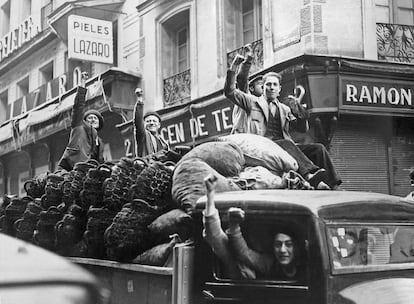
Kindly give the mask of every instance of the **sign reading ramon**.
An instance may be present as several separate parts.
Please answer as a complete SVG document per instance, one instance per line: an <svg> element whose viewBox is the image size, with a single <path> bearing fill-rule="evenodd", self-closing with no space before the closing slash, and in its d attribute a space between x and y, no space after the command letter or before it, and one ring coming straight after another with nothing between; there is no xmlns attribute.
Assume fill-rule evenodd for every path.
<svg viewBox="0 0 414 304"><path fill-rule="evenodd" d="M71 59L75 59L113 64L113 41L112 22L107 21L80 16L74 15L70 15L68 18L68 57Z"/></svg>
<svg viewBox="0 0 414 304"><path fill-rule="evenodd" d="M354 110L356 109L377 112L410 112L414 110L414 83L406 81L381 79L360 78L348 77L341 77L342 96L340 105L342 109Z"/></svg>

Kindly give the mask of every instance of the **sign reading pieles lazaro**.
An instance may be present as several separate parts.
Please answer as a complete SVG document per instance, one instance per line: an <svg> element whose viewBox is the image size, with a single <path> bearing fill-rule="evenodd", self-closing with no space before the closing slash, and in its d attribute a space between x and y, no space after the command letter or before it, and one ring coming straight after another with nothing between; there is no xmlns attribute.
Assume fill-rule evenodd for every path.
<svg viewBox="0 0 414 304"><path fill-rule="evenodd" d="M341 86L340 109L361 111L378 112L414 114L414 82L389 79L367 78L347 76L349 77L341 77Z"/></svg>
<svg viewBox="0 0 414 304"><path fill-rule="evenodd" d="M75 59L113 64L113 39L112 22L107 21L80 16L74 15L70 15L68 18L68 57L71 59Z"/></svg>

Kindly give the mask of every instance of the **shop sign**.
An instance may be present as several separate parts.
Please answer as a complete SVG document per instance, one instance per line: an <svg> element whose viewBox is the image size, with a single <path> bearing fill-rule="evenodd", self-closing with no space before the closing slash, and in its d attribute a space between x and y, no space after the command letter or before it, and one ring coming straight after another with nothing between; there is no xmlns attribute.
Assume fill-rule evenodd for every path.
<svg viewBox="0 0 414 304"><path fill-rule="evenodd" d="M30 16L21 23L21 24L11 31L2 37L0 41L0 62L9 56L24 45L26 43L35 37L39 32L39 25L35 24L31 16Z"/></svg>
<svg viewBox="0 0 414 304"><path fill-rule="evenodd" d="M113 62L113 41L112 22L75 15L70 15L68 18L68 55L69 59L74 59L98 62L112 64Z"/></svg>
<svg viewBox="0 0 414 304"><path fill-rule="evenodd" d="M414 82L386 79L351 77L340 77L341 85L340 110L351 111L362 111L396 113L407 113L414 114Z"/></svg>
<svg viewBox="0 0 414 304"><path fill-rule="evenodd" d="M233 105L230 101L223 97L218 100L212 101L208 101L197 104L190 105L182 109L171 112L166 112L160 113L162 118L160 133L163 138L172 146L181 145L193 145L221 135L227 135L231 131L232 125L232 113ZM124 141L125 155L132 157L135 153L135 142L131 126L124 134Z"/></svg>

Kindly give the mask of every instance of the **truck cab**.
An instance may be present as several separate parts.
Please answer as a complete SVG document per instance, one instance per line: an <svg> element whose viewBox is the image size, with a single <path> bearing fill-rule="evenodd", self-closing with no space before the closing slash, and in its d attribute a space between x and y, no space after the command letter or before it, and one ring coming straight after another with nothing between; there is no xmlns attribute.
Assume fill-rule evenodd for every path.
<svg viewBox="0 0 414 304"><path fill-rule="evenodd" d="M241 227L242 233L249 247L257 251L272 254L272 232L276 226L281 224L291 226L298 243L300 262L303 275L297 279L282 280L270 277L250 279L230 277L223 272L225 266L213 252L207 243L200 238L196 243L195 258L196 288L204 301L212 303L328 303L414 303L414 296L412 292L414 285L414 204L395 196L374 193L342 191L266 190L242 191L215 194L215 200L223 228L228 226L227 210L231 207L239 207L245 211L245 219ZM201 198L196 205L196 215L200 217L207 198Z"/></svg>

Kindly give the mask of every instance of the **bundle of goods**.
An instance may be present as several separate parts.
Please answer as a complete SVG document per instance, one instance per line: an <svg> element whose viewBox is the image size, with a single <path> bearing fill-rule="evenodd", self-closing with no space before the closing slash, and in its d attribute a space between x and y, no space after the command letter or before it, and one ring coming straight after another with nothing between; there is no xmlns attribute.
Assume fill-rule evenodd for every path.
<svg viewBox="0 0 414 304"><path fill-rule="evenodd" d="M62 219L64 214L55 206L51 206L45 211L40 211L39 219L37 223L36 230L34 231L33 240L36 244L44 248L51 250L55 250L56 248L55 227L58 222Z"/></svg>
<svg viewBox="0 0 414 304"><path fill-rule="evenodd" d="M61 202L62 196L61 183L62 183L64 179L62 176L55 174L48 174L46 180L45 189L45 193L42 195L41 200L41 205L44 210L46 210L50 207L54 206L58 206Z"/></svg>
<svg viewBox="0 0 414 304"><path fill-rule="evenodd" d="M106 258L106 250L104 240L104 235L105 231L112 223L114 217L116 216L117 212L113 210L106 208L96 208L92 207L88 209L87 217L87 221L86 230L84 234L84 238L86 245L87 250L85 256L89 257L98 258Z"/></svg>
<svg viewBox="0 0 414 304"><path fill-rule="evenodd" d="M130 188L129 197L131 201L135 199L140 199L144 200L161 213L175 208L171 195L171 189L172 169L160 162L154 161L141 171L134 184Z"/></svg>
<svg viewBox="0 0 414 304"><path fill-rule="evenodd" d="M27 202L26 208L21 218L15 221L14 225L16 229L16 237L27 241L31 241L38 221L40 216L42 209L40 205L40 199L34 199L28 196L27 196L22 198L22 201L26 200Z"/></svg>
<svg viewBox="0 0 414 304"><path fill-rule="evenodd" d="M157 209L141 199L134 199L133 201L124 205L114 218L111 225L105 230L105 245L107 252L107 256L111 259L119 261L130 261L138 255L151 247L151 241L149 237L149 232L147 226L156 218L160 215Z"/></svg>
<svg viewBox="0 0 414 304"><path fill-rule="evenodd" d="M103 194L102 189L103 183L105 179L111 177L111 168L107 165L104 164L97 167L97 168L90 168L83 182L83 189L80 193L81 205L86 211L90 206L97 207L103 207Z"/></svg>
<svg viewBox="0 0 414 304"><path fill-rule="evenodd" d="M112 171L110 177L105 180L103 184L103 206L111 210L120 211L123 205L128 202L129 189L136 178L139 174L140 166L137 162L137 164L131 159L124 157L112 167Z"/></svg>
<svg viewBox="0 0 414 304"><path fill-rule="evenodd" d="M12 232L12 227L8 221L6 221L5 210L7 206L11 203L12 198L16 197L14 196L6 195L2 198L2 202L0 205L0 232L7 234L10 234L11 230Z"/></svg>
<svg viewBox="0 0 414 304"><path fill-rule="evenodd" d="M33 198L39 198L45 193L45 189L47 177L49 173L50 172L46 172L41 174L40 174L32 179L25 182L24 186L25 192L26 190L27 195Z"/></svg>
<svg viewBox="0 0 414 304"><path fill-rule="evenodd" d="M215 175L217 178L216 191L219 192L241 190L240 187L229 178L224 177L202 160L198 158L190 158L179 161L174 171L172 183L172 196L174 200L180 207L180 208L188 213L191 213L195 206L196 201L202 196L205 195L206 191L204 183L204 178L210 174Z"/></svg>
<svg viewBox="0 0 414 304"><path fill-rule="evenodd" d="M15 222L21 218L26 209L29 200L27 199L20 199L17 197L9 197L10 201L7 204L4 211L4 216L2 219L3 232L13 236L16 236L16 231Z"/></svg>
<svg viewBox="0 0 414 304"><path fill-rule="evenodd" d="M56 237L56 245L58 252L64 255L82 255L85 253L72 253L75 245L81 242L86 227L87 219L87 211L78 205L73 203L66 212L66 213L60 221L56 223L55 229Z"/></svg>
<svg viewBox="0 0 414 304"><path fill-rule="evenodd" d="M238 176L245 164L245 161L242 150L235 144L230 142L208 142L200 145L196 147L182 157L181 162L191 159L197 158L202 160L212 168L222 175L226 177Z"/></svg>
<svg viewBox="0 0 414 304"><path fill-rule="evenodd" d="M246 166L250 167L261 166L266 168L276 175L281 176L282 174L291 170L295 171L298 169L298 165L295 159L278 145L271 140L262 136L253 134L241 133L239 134L234 134L220 137L218 140L232 143L239 147L244 155Z"/></svg>

